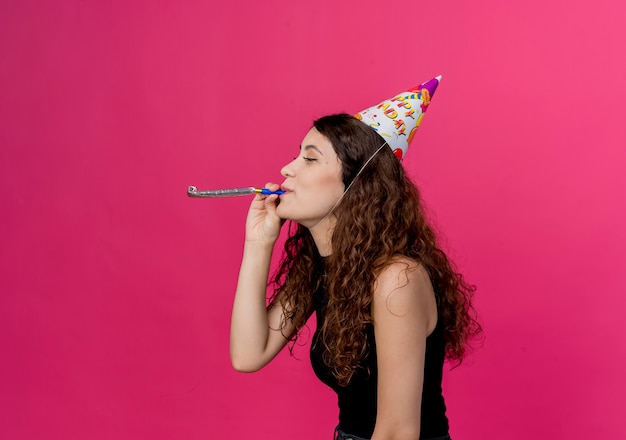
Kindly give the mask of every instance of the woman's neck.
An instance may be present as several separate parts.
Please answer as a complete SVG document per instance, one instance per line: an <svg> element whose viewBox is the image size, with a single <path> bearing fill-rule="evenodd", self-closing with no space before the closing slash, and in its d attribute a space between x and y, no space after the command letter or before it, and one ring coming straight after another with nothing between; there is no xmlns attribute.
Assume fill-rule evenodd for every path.
<svg viewBox="0 0 626 440"><path fill-rule="evenodd" d="M317 248L319 255L323 257L326 257L332 254L332 242L331 244L332 235L336 221L336 217L332 216L323 220L309 229L309 230Z"/></svg>

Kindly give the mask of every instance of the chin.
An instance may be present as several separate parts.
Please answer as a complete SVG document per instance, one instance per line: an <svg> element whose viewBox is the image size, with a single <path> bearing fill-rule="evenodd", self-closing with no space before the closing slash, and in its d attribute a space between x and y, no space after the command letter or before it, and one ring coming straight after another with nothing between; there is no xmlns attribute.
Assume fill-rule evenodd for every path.
<svg viewBox="0 0 626 440"><path fill-rule="evenodd" d="M276 213L278 217L284 220L293 220L284 209L281 209L281 205L278 205L276 209Z"/></svg>
<svg viewBox="0 0 626 440"><path fill-rule="evenodd" d="M282 211L278 209L276 211L277 216L281 219L285 221L291 221L295 222L299 224L302 224L302 218L287 211Z"/></svg>

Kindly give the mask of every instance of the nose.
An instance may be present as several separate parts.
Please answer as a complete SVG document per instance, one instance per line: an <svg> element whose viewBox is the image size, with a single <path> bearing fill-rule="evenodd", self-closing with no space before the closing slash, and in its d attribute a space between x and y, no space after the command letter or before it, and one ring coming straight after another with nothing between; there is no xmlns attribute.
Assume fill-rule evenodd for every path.
<svg viewBox="0 0 626 440"><path fill-rule="evenodd" d="M294 166L293 166L295 159L287 164L281 168L281 175L285 178L294 176Z"/></svg>

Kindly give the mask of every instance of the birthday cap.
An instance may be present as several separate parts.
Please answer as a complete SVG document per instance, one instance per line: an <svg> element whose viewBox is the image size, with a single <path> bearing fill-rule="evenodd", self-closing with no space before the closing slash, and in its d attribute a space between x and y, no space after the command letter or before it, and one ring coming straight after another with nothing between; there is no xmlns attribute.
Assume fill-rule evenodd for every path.
<svg viewBox="0 0 626 440"><path fill-rule="evenodd" d="M420 124L441 79L441 75L420 85L403 92L392 98L358 113L355 117L374 129L385 139L398 159L402 160L406 154L409 146Z"/></svg>

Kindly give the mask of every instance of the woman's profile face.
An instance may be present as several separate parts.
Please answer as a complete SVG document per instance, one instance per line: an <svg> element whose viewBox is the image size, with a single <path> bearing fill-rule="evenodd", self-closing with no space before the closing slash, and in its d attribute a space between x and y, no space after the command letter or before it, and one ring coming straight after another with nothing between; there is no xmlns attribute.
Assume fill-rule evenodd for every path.
<svg viewBox="0 0 626 440"><path fill-rule="evenodd" d="M281 218L296 221L306 227L312 227L327 215L343 194L344 186L342 179L342 165L329 140L313 127L302 141L299 154L296 158L281 169L281 174L285 179L281 186L285 192L280 198L280 202L277 208L277 213Z"/></svg>

